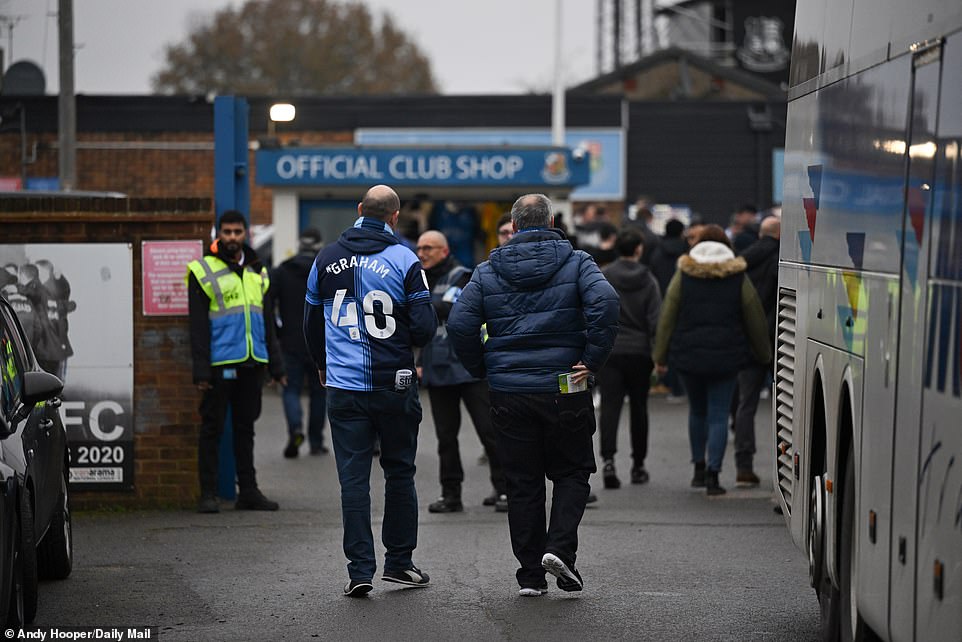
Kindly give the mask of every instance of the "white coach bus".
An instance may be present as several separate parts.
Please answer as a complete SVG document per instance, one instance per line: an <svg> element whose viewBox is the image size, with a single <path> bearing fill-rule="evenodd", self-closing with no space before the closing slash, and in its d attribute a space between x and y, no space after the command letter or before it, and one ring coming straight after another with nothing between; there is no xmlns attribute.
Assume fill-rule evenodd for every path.
<svg viewBox="0 0 962 642"><path fill-rule="evenodd" d="M808 553L812 583L818 593L824 638L962 642L962 217L962 0L798 0L792 56L785 158L774 401L775 490L795 543Z"/></svg>

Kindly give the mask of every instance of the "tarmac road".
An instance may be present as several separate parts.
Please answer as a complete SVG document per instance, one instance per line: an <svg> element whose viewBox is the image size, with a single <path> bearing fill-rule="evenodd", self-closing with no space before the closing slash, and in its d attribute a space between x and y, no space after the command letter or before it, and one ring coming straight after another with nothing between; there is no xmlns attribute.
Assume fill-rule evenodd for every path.
<svg viewBox="0 0 962 642"><path fill-rule="evenodd" d="M685 405L670 405L658 398L651 401L650 483L636 487L627 483L630 449L624 412L617 461L624 486L617 490L603 490L599 473L591 480L600 500L588 510L582 523L578 567L586 581L583 593L562 593L552 584L543 598L519 598L505 515L480 505L489 488L486 468L476 463L481 448L465 412L461 449L466 473L464 514L431 515L425 506L439 494L436 442L426 399L418 461L417 485L422 513L415 563L432 576L431 588L405 588L375 580L375 591L363 600L342 597L346 562L342 554L338 487L333 455L317 457L281 458L286 432L278 394L267 391L258 430L256 458L261 489L282 504L278 513L235 512L229 505L217 515L176 512L87 513L74 516L75 567L68 581L41 583L37 626L156 626L162 640L349 640L547 640L570 639L694 640L817 640L818 608L803 553L794 547L782 518L771 510L770 405L763 401L759 411L756 471L763 479L760 489L735 490L731 443L721 481L730 493L713 499L690 487ZM384 479L376 472L372 485L376 535L379 529Z"/></svg>

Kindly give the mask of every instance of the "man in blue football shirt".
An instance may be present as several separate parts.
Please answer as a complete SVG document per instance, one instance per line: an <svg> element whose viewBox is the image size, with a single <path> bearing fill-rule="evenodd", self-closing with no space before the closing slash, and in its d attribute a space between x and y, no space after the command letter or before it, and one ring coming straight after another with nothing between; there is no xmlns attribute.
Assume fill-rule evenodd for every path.
<svg viewBox="0 0 962 642"><path fill-rule="evenodd" d="M317 256L308 278L304 322L305 339L323 385L327 386L327 405L340 484L344 535L343 543L350 578L343 591L347 596L361 597L373 589L372 579L376 568L370 506L370 474L376 439L380 441L380 461L386 481L382 540L386 549L383 580L413 586L427 586L430 578L413 564L412 554L417 542L417 500L414 481L418 429L422 417L412 346L425 346L436 333L437 320L419 259L393 233L398 221L400 200L392 188L379 184L370 189L359 204L357 222Z"/></svg>

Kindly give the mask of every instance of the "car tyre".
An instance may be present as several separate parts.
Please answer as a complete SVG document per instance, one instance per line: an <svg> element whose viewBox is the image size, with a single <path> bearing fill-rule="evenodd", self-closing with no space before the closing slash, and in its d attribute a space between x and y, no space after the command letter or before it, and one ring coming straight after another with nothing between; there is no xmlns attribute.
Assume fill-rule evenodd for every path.
<svg viewBox="0 0 962 642"><path fill-rule="evenodd" d="M20 548L19 555L21 563L23 604L23 624L30 624L35 618L38 607L38 571L32 494L29 488L24 487L20 494Z"/></svg>
<svg viewBox="0 0 962 642"><path fill-rule="evenodd" d="M24 623L24 605L22 560L20 538L21 532L19 515L13 514L13 537L14 541L13 562L10 584L10 594L4 626L8 629L16 629L22 627Z"/></svg>
<svg viewBox="0 0 962 642"><path fill-rule="evenodd" d="M37 549L38 570L40 579L66 579L72 571L73 552L72 521L66 478L61 479L61 491L58 503L58 509L52 518L46 534Z"/></svg>

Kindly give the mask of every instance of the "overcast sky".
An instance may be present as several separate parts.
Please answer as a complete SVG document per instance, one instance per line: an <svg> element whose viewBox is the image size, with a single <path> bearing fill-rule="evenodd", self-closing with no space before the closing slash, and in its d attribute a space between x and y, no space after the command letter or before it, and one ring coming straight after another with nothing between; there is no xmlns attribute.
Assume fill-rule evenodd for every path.
<svg viewBox="0 0 962 642"><path fill-rule="evenodd" d="M555 0L363 0L377 14L386 9L428 55L441 92L451 94L521 93L533 90L549 92L552 84L554 15ZM150 93L150 76L162 66L164 45L183 40L193 20L229 5L240 6L240 2L228 0L75 0L75 84L78 94L137 94ZM0 44L5 49L4 64L25 59L33 60L45 70L48 93L56 93L58 87L57 0L0 0L0 16L11 16L18 21L13 29L12 58L6 53L10 43L8 28L0 25ZM569 86L595 76L594 0L563 0L565 82Z"/></svg>

